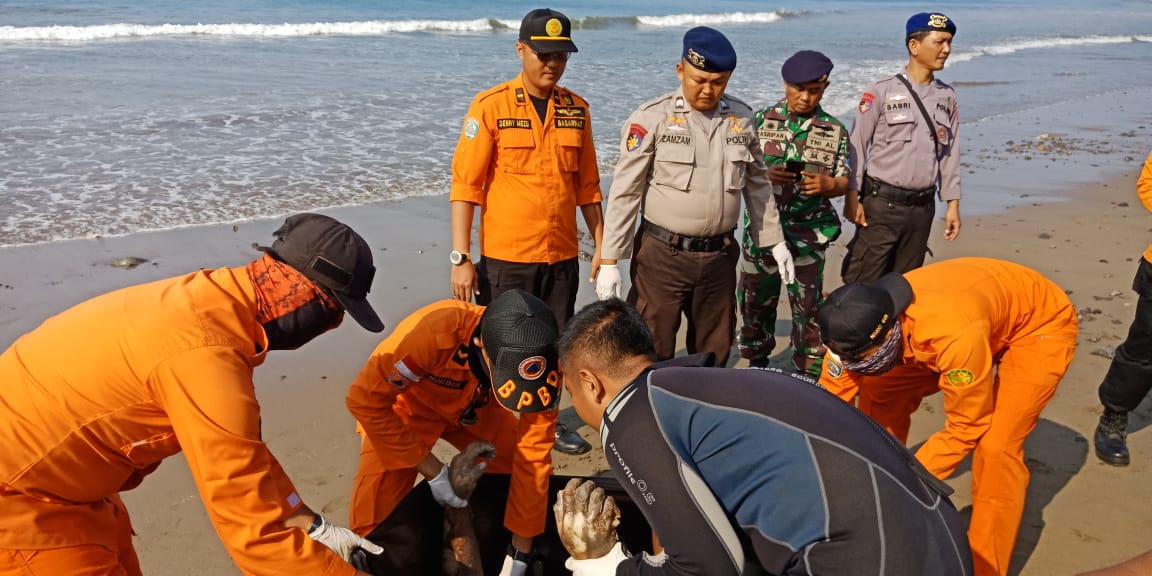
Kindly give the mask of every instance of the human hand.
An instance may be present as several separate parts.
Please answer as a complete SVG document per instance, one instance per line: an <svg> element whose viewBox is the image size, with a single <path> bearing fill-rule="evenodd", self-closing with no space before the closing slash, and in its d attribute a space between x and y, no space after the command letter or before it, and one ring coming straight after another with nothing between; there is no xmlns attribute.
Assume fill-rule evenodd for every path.
<svg viewBox="0 0 1152 576"><path fill-rule="evenodd" d="M443 465L440 473L428 482L430 488L433 496L437 503L455 508L463 508L467 506L467 501L457 495L454 488L451 480L450 467L447 465Z"/></svg>
<svg viewBox="0 0 1152 576"><path fill-rule="evenodd" d="M795 270L794 261L785 241L781 242L771 248L771 253L778 267L782 282L786 285L791 284L795 282Z"/></svg>
<svg viewBox="0 0 1152 576"><path fill-rule="evenodd" d="M958 201L950 201L947 208L944 220L945 220L944 238L949 241L954 240L958 235L960 230L961 224L958 205Z"/></svg>
<svg viewBox="0 0 1152 576"><path fill-rule="evenodd" d="M598 299L605 300L613 297L620 298L622 291L622 278L617 264L601 264L596 279L596 292Z"/></svg>
<svg viewBox="0 0 1152 576"><path fill-rule="evenodd" d="M479 293L478 287L477 272L474 263L469 260L459 265L453 265L451 271L451 281L453 296L456 299L468 302L472 301L473 296Z"/></svg>
<svg viewBox="0 0 1152 576"><path fill-rule="evenodd" d="M339 555L344 561L348 562L353 552L358 549L371 554L380 554L385 550L378 545L356 534L349 529L331 524L321 515L317 514L321 523L314 529L308 532L308 536L327 547Z"/></svg>
<svg viewBox="0 0 1152 576"><path fill-rule="evenodd" d="M613 498L606 495L603 489L598 487L590 480L582 481L574 477L558 495L554 508L559 537L572 558L579 560L600 558L609 554L618 541L616 527L619 523L619 510Z"/></svg>
<svg viewBox="0 0 1152 576"><path fill-rule="evenodd" d="M489 460L495 457L496 449L492 444L482 441L473 441L464 450L453 457L448 467L450 483L456 496L465 500L470 497L485 469Z"/></svg>
<svg viewBox="0 0 1152 576"><path fill-rule="evenodd" d="M798 185L798 188L803 195L825 195L835 191L836 187L835 178L827 175L821 174L806 173Z"/></svg>
<svg viewBox="0 0 1152 576"><path fill-rule="evenodd" d="M861 227L867 227L867 223L863 205L856 194L849 193L845 198L844 215L845 219Z"/></svg>
<svg viewBox="0 0 1152 576"><path fill-rule="evenodd" d="M777 164L770 167L768 171L768 177L771 183L775 185L779 185L794 184L798 182L797 175L793 172L788 170L784 164Z"/></svg>

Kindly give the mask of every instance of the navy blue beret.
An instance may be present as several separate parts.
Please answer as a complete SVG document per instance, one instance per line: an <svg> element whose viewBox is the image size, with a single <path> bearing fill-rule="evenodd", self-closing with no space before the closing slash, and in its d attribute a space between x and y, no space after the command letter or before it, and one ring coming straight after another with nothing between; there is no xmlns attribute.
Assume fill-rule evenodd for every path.
<svg viewBox="0 0 1152 576"><path fill-rule="evenodd" d="M950 33L955 35L957 29L955 23L948 17L940 13L926 13L914 14L907 22L906 27L906 35L909 36L916 32L925 31L941 31Z"/></svg>
<svg viewBox="0 0 1152 576"><path fill-rule="evenodd" d="M720 31L707 27L701 26L690 29L686 32L683 39L683 52L682 57L694 67L707 72L725 72L734 70L737 60L736 53L731 43Z"/></svg>
<svg viewBox="0 0 1152 576"><path fill-rule="evenodd" d="M781 69L783 80L788 83L795 85L826 80L833 67L832 61L822 53L809 50L803 50L797 52L785 61Z"/></svg>

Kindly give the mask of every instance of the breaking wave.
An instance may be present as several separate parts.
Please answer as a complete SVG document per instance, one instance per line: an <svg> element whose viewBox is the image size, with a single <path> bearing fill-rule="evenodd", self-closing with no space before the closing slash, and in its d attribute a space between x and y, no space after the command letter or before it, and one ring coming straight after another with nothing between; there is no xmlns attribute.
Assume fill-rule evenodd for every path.
<svg viewBox="0 0 1152 576"><path fill-rule="evenodd" d="M950 56L949 62L966 62L984 56L991 56L1011 54L1023 50L1109 44L1116 44L1140 42L1152 42L1152 35L1135 35L1133 36L1096 36L1043 38L1015 41L962 51Z"/></svg>
<svg viewBox="0 0 1152 576"><path fill-rule="evenodd" d="M115 39L183 36L226 37L295 37L333 35L356 36L373 36L400 33L452 33L497 32L519 29L519 21L489 18L466 20L390 20L267 24L253 23L195 24L162 24L158 25L123 23L80 26L51 26L29 27L0 26L0 42L42 41L65 42L86 42ZM778 10L773 12L697 14L681 14L662 16L626 16L612 17L590 16L573 20L573 27L579 29L592 29L622 27L674 27L711 24L771 23L787 17L801 15L806 12Z"/></svg>

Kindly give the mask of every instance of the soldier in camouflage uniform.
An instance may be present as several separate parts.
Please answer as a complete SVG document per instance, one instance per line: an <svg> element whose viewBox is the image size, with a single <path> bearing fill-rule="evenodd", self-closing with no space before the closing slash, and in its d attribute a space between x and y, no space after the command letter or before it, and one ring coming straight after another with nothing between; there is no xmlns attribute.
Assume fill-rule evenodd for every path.
<svg viewBox="0 0 1152 576"><path fill-rule="evenodd" d="M833 64L825 55L811 51L800 51L787 60L782 68L786 97L776 104L756 112L755 123L772 184L786 242L794 259L796 281L787 287L793 322L791 341L794 349L793 362L796 370L819 377L824 349L814 316L823 299L823 275L826 246L840 235L840 220L829 199L845 194L850 186L848 132L841 122L819 107ZM777 264L770 253L762 251L749 238L746 219L743 246L744 255L737 295L743 321L738 340L739 351L754 366L766 366L775 343L774 331L782 281ZM803 165L799 174L789 170L789 163Z"/></svg>

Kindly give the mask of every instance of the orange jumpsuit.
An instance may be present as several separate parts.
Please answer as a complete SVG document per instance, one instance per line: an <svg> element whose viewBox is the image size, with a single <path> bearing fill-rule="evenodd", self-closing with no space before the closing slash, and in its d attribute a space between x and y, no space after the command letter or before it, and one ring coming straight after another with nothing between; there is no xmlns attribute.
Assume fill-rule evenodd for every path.
<svg viewBox="0 0 1152 576"><path fill-rule="evenodd" d="M577 207L601 202L598 170L588 105L584 99L563 87L555 87L543 126L520 77L477 94L469 108L454 156L450 200L470 202L481 206L481 253L487 257L511 262L552 264L577 257L579 250L576 217Z"/></svg>
<svg viewBox="0 0 1152 576"><path fill-rule="evenodd" d="M984 258L958 258L929 265L905 274L915 296L900 318L904 336L903 361L885 374L871 377L849 372L828 353L820 383L849 403L859 394L859 408L906 443L911 417L923 398L942 390L946 415L945 427L931 436L915 455L937 477L947 479L969 452L973 452L972 473L973 511L969 531L976 575L1006 574L1023 512L1029 473L1024 461L1023 445L1071 362L1076 345L1077 313L1062 289L1037 272L1014 263Z"/></svg>
<svg viewBox="0 0 1152 576"><path fill-rule="evenodd" d="M267 338L253 311L255 292L244 268L199 272L115 291L74 306L21 337L0 358L0 575L140 575L131 540L131 525L118 493L135 487L166 458L182 450L212 522L234 561L245 574L354 574L351 565L300 530L287 528L282 520L301 506L300 496L260 437L260 409L253 390L252 370L264 360Z"/></svg>
<svg viewBox="0 0 1152 576"><path fill-rule="evenodd" d="M350 528L365 536L381 523L413 486L417 476L416 465L428 455L439 437L462 449L477 438L494 444L498 454L488 465L487 472L511 474L511 485L505 512L505 526L514 534L530 538L543 533L547 510L547 492L551 469L551 454L558 410L549 410L516 416L493 399L477 410L478 422L470 426L460 425L459 417L473 401L479 383L468 366L469 344L484 312L484 307L456 300L445 300L426 306L408 317L378 346L348 392L346 405L357 420L364 438L352 499Z"/></svg>

